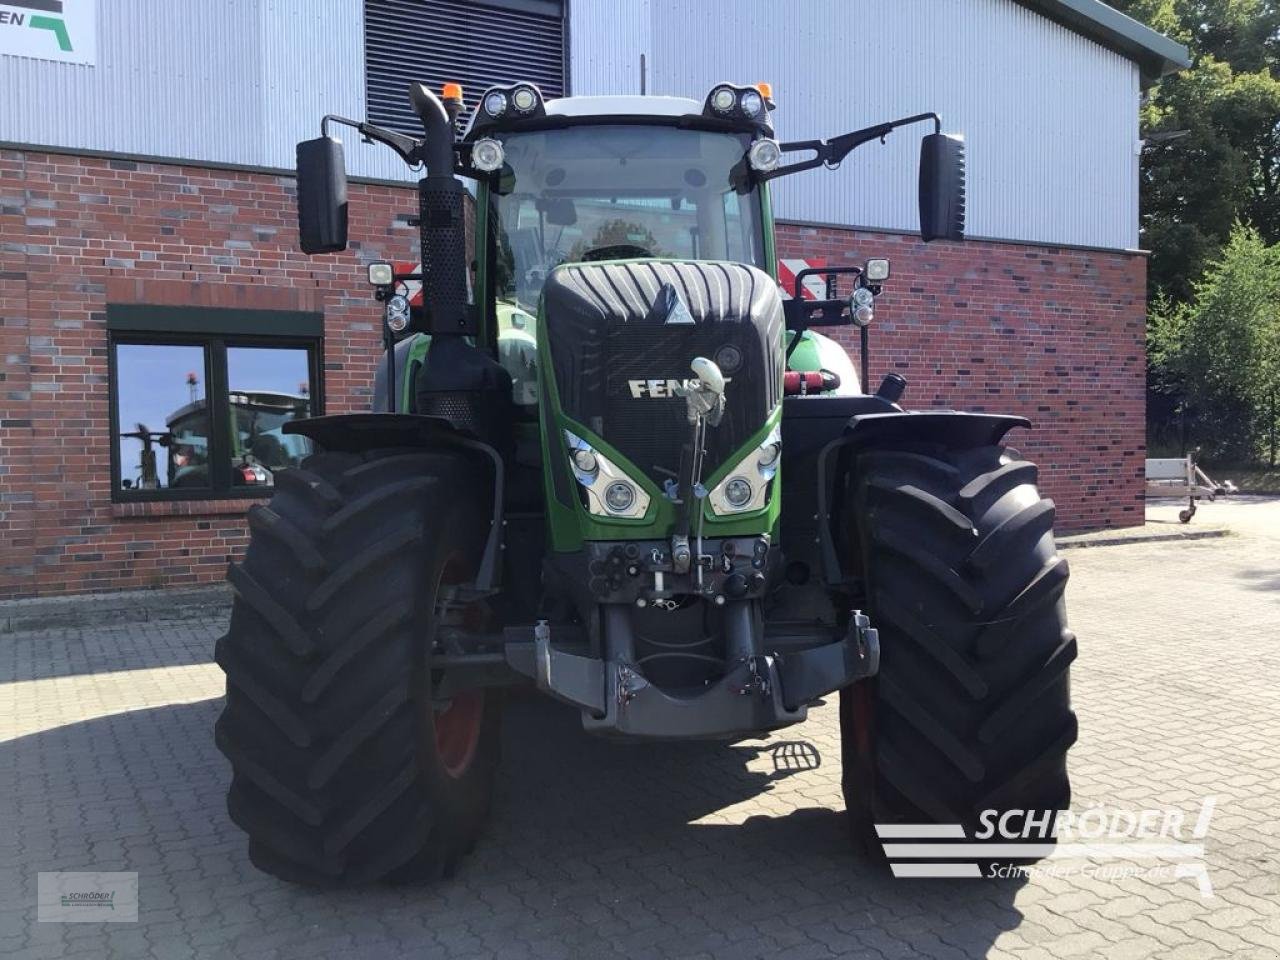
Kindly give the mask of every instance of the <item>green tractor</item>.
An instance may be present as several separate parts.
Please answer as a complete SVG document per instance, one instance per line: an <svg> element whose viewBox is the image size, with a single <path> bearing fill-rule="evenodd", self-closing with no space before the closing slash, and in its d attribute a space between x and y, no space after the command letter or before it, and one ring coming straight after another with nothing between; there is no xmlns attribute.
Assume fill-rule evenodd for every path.
<svg viewBox="0 0 1280 960"><path fill-rule="evenodd" d="M460 135L461 91L412 85L409 96L425 130L420 138L331 115L297 153L301 249L319 255L347 247L347 198L342 146L328 131L344 124L426 169L418 187L421 269L371 262L368 277L383 308L385 348L372 411L291 421L283 429L316 445L301 468L276 473L271 503L251 510L248 554L228 573L236 595L229 630L216 647L228 688L215 736L233 771L228 803L259 869L314 886L446 877L481 834L498 768L503 689L525 684L578 709L585 729L616 739L751 739L799 723L820 699L839 693L845 793L852 837L873 854L881 834L972 837L983 823L1040 825L1070 803L1065 754L1077 735L1067 684L1076 641L1064 626L1065 561L1054 553L1054 505L1036 492L1037 468L1002 442L1021 417L901 407L905 381L891 372L875 390L867 388L867 334L889 262L820 268L820 296L779 292L769 186L773 179L840 162L854 149L921 122L920 210L923 239L963 239L964 144L929 113L822 140L777 143L768 87L718 84L702 99L632 96L544 99L534 84L487 89ZM813 331L845 324L860 332L862 376L835 342ZM1053 839L1042 834L1026 857L1042 856ZM421 307L406 296L420 282Z"/></svg>

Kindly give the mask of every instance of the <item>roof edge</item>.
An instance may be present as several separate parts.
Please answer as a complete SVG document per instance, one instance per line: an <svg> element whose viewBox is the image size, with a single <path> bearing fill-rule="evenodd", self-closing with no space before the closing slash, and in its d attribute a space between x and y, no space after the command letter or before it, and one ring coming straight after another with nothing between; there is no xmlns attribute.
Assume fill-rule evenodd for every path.
<svg viewBox="0 0 1280 960"><path fill-rule="evenodd" d="M1186 47L1120 12L1100 0L1013 0L1055 21L1136 62L1142 71L1144 82L1154 82L1167 75L1188 68L1191 64L1190 54Z"/></svg>

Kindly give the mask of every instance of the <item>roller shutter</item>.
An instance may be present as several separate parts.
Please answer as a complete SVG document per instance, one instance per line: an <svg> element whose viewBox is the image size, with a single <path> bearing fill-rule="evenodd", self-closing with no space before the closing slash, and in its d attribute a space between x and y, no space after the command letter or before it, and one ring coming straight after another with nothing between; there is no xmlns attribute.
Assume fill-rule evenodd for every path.
<svg viewBox="0 0 1280 960"><path fill-rule="evenodd" d="M473 108L487 86L525 80L537 84L547 99L565 94L565 23L561 0L489 0L480 3L463 0L365 0L365 35L367 115L371 122L410 133L421 133L421 127L407 100L406 89L411 80L425 81L436 92L444 82L462 83L468 108Z"/></svg>

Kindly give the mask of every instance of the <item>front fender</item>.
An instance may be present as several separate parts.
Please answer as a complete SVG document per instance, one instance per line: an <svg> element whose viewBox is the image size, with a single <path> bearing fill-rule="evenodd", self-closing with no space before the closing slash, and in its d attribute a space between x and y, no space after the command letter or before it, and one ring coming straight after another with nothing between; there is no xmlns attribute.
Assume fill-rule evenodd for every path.
<svg viewBox="0 0 1280 960"><path fill-rule="evenodd" d="M840 456L846 451L919 443L936 443L951 449L958 449L999 444L1010 430L1016 427L1031 428L1031 421L1018 416L946 410L928 411L896 411L862 414L851 417L842 435L826 444L819 454L817 472L818 537L824 578L829 585L844 583L847 577L838 556L832 522L832 507L835 494L837 467L843 463L847 469L851 458Z"/></svg>
<svg viewBox="0 0 1280 960"><path fill-rule="evenodd" d="M939 443L951 449L999 444L1010 429L1017 427L1031 428L1031 421L1018 416L945 410L925 411L895 411L852 416L844 435L835 442L865 447L924 442Z"/></svg>
<svg viewBox="0 0 1280 960"><path fill-rule="evenodd" d="M306 436L322 449L337 452L358 452L387 447L410 446L423 447L458 446L473 445L477 442L459 433L446 418L417 414L395 413L353 413L292 420L284 425L282 432Z"/></svg>

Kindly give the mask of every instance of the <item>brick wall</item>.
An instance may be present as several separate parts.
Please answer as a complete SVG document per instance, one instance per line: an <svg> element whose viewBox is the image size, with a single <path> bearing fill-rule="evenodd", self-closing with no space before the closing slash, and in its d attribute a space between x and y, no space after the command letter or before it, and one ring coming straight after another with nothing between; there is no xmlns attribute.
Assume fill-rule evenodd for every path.
<svg viewBox="0 0 1280 960"><path fill-rule="evenodd" d="M880 300L870 336L871 388L891 369L907 378L909 385L902 404L914 408L942 407L1022 415L1033 421L1033 431L1013 431L1008 442L1039 464L1042 491L1056 501L1059 531L1142 524L1145 446L1145 357L1146 259L1144 255L975 241L926 244L907 236L782 224L777 228L778 257L823 258L827 264L859 264L871 257L890 257L893 273ZM857 335L842 327L836 335L857 357Z"/></svg>
<svg viewBox="0 0 1280 960"><path fill-rule="evenodd" d="M244 501L111 504L105 307L109 301L323 311L326 317L325 396L329 414L365 408L380 347L378 308L366 291L361 264L373 259L416 260L415 231L403 221L415 211L413 191L382 186L352 185L350 252L310 259L297 252L291 177L0 150L0 598L184 584L220 580L227 560L244 547ZM780 255L855 262L877 254L894 258L894 271L873 333L873 370L883 372L887 359L912 382L908 397L913 406L950 405L1026 414L1040 429L1019 446L1043 463L1045 487L1058 500L1065 529L1139 522L1143 441L1143 259L1132 256L982 243L925 247L907 238L784 225L779 230Z"/></svg>
<svg viewBox="0 0 1280 960"><path fill-rule="evenodd" d="M325 368L326 413L366 407L380 343L380 313L365 284L361 262L377 259L416 260L415 229L396 219L417 212L413 190L365 185L351 186L351 251L312 259L298 252L293 178L189 167L0 150L0 598L187 584L221 579L229 557L244 547L246 501L128 504L110 503L110 455L105 308L108 301L325 311Z"/></svg>

